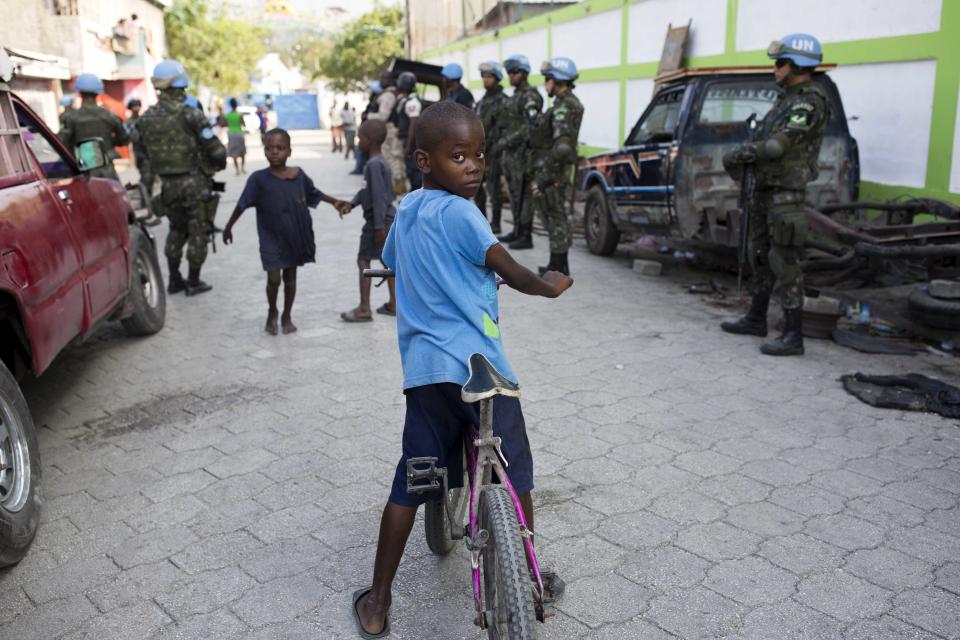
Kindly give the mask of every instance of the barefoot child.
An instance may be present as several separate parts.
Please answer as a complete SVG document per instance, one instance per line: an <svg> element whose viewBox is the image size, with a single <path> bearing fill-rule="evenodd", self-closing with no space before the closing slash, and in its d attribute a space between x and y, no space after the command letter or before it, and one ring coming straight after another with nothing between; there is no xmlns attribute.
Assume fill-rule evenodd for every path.
<svg viewBox="0 0 960 640"><path fill-rule="evenodd" d="M359 149L369 157L363 171L364 185L348 206L362 205L365 222L361 235L357 261L359 271L360 304L357 308L340 314L344 322L368 322L373 319L370 305L371 280L363 277L363 270L371 267L372 260L379 260L388 231L394 220L395 212L391 169L381 153L381 147L386 137L386 126L382 121L370 119L362 124L359 130ZM391 316L396 316L395 282L388 278L389 301L377 309L378 313Z"/></svg>
<svg viewBox="0 0 960 640"><path fill-rule="evenodd" d="M383 512L371 587L358 590L353 596L353 612L361 637L382 637L388 634L392 584L419 506L434 495L406 493L406 460L413 457L438 457L437 467L444 467L460 455L460 438L467 428L479 427L479 408L461 401L460 388L468 378L467 358L476 351L484 354L503 375L517 382L500 340L496 279L498 273L511 288L526 294L556 298L574 282L563 274L550 270L542 278L515 262L493 235L484 216L471 201L482 184L485 168L483 127L472 110L450 101L437 103L421 112L415 161L423 176L423 188L405 196L383 250L383 261L396 272L398 340L403 370L406 411L401 458L395 472L390 498ZM528 527L533 530L532 496L533 482L532 458L519 399L499 395L494 399L493 430L500 437L510 476L522 504Z"/></svg>
<svg viewBox="0 0 960 640"><path fill-rule="evenodd" d="M296 291L297 267L315 260L316 249L311 219L308 207L315 208L322 200L342 210L347 204L322 193L299 167L288 167L286 163L291 154L290 136L287 131L275 127L264 135L264 152L270 167L257 171L250 175L238 202L223 232L223 244L231 244L233 240L232 228L247 207L255 207L261 259L263 268L268 273L266 292L269 308L265 331L273 336L278 334L278 318L277 299L281 279L284 284L284 309L280 319L283 334L295 332L298 328L292 323L291 313Z"/></svg>

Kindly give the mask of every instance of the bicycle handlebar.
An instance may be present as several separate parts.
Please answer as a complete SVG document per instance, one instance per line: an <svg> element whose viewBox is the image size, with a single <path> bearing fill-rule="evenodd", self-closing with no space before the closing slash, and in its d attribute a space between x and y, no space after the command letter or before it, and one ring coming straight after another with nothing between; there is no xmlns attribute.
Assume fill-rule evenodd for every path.
<svg viewBox="0 0 960 640"><path fill-rule="evenodd" d="M362 273L363 277L368 278L391 278L395 277L395 272L390 269L374 269L364 269ZM498 288L506 282L498 276L496 279L496 285Z"/></svg>

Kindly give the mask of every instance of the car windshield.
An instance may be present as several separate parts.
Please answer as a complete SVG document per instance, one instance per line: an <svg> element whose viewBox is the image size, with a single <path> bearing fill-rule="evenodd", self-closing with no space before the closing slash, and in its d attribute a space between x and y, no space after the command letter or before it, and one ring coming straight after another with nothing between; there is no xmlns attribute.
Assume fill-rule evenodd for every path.
<svg viewBox="0 0 960 640"><path fill-rule="evenodd" d="M653 105L632 132L626 145L633 145L668 142L674 139L679 118L684 89L678 89L660 94L655 100Z"/></svg>
<svg viewBox="0 0 960 640"><path fill-rule="evenodd" d="M697 122L704 124L738 123L743 122L754 112L758 120L763 118L779 97L779 92L770 81L739 81L712 84L705 93Z"/></svg>

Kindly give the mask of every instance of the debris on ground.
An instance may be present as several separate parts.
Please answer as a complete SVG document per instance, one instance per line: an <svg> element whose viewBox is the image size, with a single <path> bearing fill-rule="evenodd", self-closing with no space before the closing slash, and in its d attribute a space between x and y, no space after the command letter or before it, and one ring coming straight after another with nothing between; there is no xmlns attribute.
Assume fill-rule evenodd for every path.
<svg viewBox="0 0 960 640"><path fill-rule="evenodd" d="M638 259L634 259L632 269L637 275L654 276L659 276L662 271L662 263L655 261Z"/></svg>
<svg viewBox="0 0 960 640"><path fill-rule="evenodd" d="M865 403L875 407L936 413L947 418L960 418L960 388L920 374L892 375L870 375L859 373L842 375L841 381L845 390Z"/></svg>
<svg viewBox="0 0 960 640"><path fill-rule="evenodd" d="M923 350L921 347L911 346L893 338L876 336L856 328L843 329L837 328L831 332L832 339L838 344L861 352L873 354L906 355L914 355Z"/></svg>
<svg viewBox="0 0 960 640"><path fill-rule="evenodd" d="M717 280L711 279L709 281L694 283L688 286L687 292L692 294L709 295L722 299L726 297L727 288L719 283Z"/></svg>

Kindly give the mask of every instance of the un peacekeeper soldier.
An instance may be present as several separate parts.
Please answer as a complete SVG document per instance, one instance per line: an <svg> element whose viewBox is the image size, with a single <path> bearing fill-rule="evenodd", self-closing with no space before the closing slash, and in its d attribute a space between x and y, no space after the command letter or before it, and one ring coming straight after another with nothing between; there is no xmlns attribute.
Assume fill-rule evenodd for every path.
<svg viewBox="0 0 960 640"><path fill-rule="evenodd" d="M212 287L200 279L200 272L207 255L207 245L219 197L212 193L212 174L226 167L226 150L210 128L206 119L200 111L185 104L185 90L189 81L182 66L174 60L164 60L155 67L152 82L159 91L159 102L144 113L137 123L135 142L142 182L149 187L156 175L161 178L160 212L169 218L170 226L165 248L170 274L168 290L172 294L183 290L189 296L209 291ZM188 277L185 282L180 272L180 264L185 244L187 248Z"/></svg>
<svg viewBox="0 0 960 640"><path fill-rule="evenodd" d="M458 63L448 63L441 69L441 74L445 79L448 92L446 99L450 101L456 102L470 109L474 109L474 99L472 93L462 85L461 81L463 74L463 69Z"/></svg>
<svg viewBox="0 0 960 640"><path fill-rule="evenodd" d="M507 179L514 227L510 233L498 238L512 249L532 249L532 221L533 212L530 191L529 168L527 159L530 131L543 109L543 98L538 90L529 84L528 76L531 69L527 56L513 55L504 61L504 68L514 89L512 96L507 100L501 113L501 123L500 138L493 150L493 155L501 158L501 167Z"/></svg>
<svg viewBox="0 0 960 640"><path fill-rule="evenodd" d="M584 111L584 107L572 91L578 72L575 63L567 57L555 57L543 62L541 69L548 96L554 99L552 105L538 120L531 134L532 157L534 167L531 186L532 202L548 232L550 248L550 258L548 266L539 268L541 275L554 269L569 276L568 251L572 243L572 231L565 204L574 166L577 160L578 137Z"/></svg>
<svg viewBox="0 0 960 640"><path fill-rule="evenodd" d="M507 98L501 85L503 74L499 64L495 61L480 63L479 68L486 92L476 105L476 110L484 127L487 149L494 149L500 134L500 120ZM491 218L491 229L494 234L501 234L502 195L501 180L502 173L500 157L491 153L487 158L485 179L486 187L478 190L475 200L479 209L486 215L486 206L488 197L492 205Z"/></svg>
<svg viewBox="0 0 960 640"><path fill-rule="evenodd" d="M380 73L380 83L383 91L377 98L377 111L369 114L370 118L379 119L386 123L387 135L381 149L382 153L387 161L393 177L393 188L395 195L402 195L407 191L406 182L406 168L403 155L403 147L400 141L397 125L397 115L395 110L398 94L395 85L395 79L390 71L385 70Z"/></svg>
<svg viewBox="0 0 960 640"><path fill-rule="evenodd" d="M731 151L724 158L725 169L736 179L741 178L744 166L753 163L756 173L756 190L749 211L749 256L753 275L751 306L745 317L737 321L723 323L720 328L729 333L766 336L769 301L772 293L784 310L785 324L782 336L761 346L761 351L768 355L802 355L804 351L802 328L803 287L800 254L809 231L804 210L805 186L818 175L817 164L824 130L829 119L828 100L811 78L813 71L822 60L821 44L809 34L793 34L772 43L768 49L768 56L775 61L774 76L784 92L760 123L754 140Z"/></svg>
<svg viewBox="0 0 960 640"><path fill-rule="evenodd" d="M414 162L414 153L416 149L416 126L422 110L422 104L415 91L417 80L415 75L410 72L402 72L397 79L396 84L399 98L395 108L398 134L403 150L406 176L412 190L419 189L422 184L422 177Z"/></svg>
<svg viewBox="0 0 960 640"><path fill-rule="evenodd" d="M120 156L113 147L128 145L130 139L121 119L115 114L97 104L97 96L103 92L103 83L95 75L86 73L78 76L74 87L81 96L81 106L77 109L70 109L62 113L58 135L68 149L72 152L81 141L93 138L101 138L108 148L109 160L102 168L89 172L95 176L120 180L112 161Z"/></svg>

